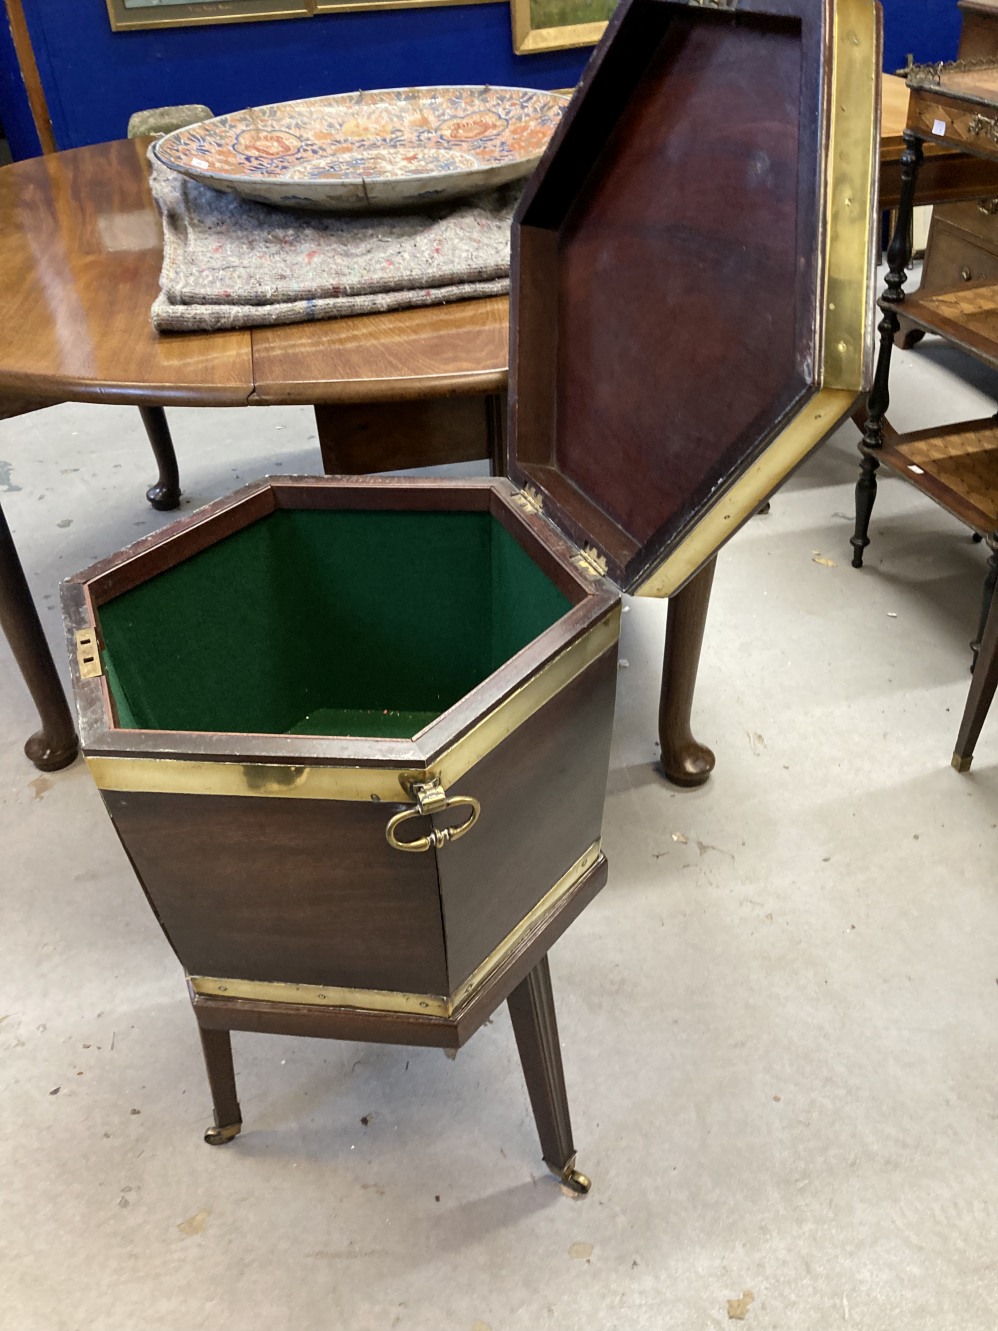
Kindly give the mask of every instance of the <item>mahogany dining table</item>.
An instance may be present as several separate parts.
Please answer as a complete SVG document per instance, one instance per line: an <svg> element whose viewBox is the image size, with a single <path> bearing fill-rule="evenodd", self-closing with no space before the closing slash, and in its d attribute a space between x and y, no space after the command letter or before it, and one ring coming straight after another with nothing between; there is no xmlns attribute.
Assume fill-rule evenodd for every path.
<svg viewBox="0 0 998 1331"><path fill-rule="evenodd" d="M147 140L128 140L63 151L0 168L0 279L5 317L0 322L0 418L64 401L133 404L141 411L160 474L146 496L156 509L174 509L180 502L179 471L164 409L170 406L226 407L308 403L315 411L325 472L353 474L485 458L499 471L502 462L507 374L508 301L500 298L338 320L224 332L156 334L148 316L158 285L162 254L161 227L148 186ZM5 517L0 507L0 623L40 715L41 728L24 746L29 759L43 771L71 763L79 750L73 722ZM691 736L690 715L713 571L713 562L669 603L659 720L662 770L676 784L700 785L713 769L714 755Z"/></svg>
<svg viewBox="0 0 998 1331"><path fill-rule="evenodd" d="M0 322L0 418L67 400L135 404L141 413L159 472L146 497L156 509L171 510L180 503L179 469L164 409L169 406L255 406L306 403L314 408L324 470L331 474L356 474L483 458L501 470L507 381L508 301L497 298L357 318L224 332L157 335L149 320L162 258L161 228L148 186L147 140L136 139L59 152L0 168L0 279L5 317ZM78 753L73 722L6 521L0 506L0 623L40 714L41 728L24 746L29 758L43 771L67 766ZM690 732L692 702L714 567L712 562L669 603L659 720L662 770L674 783L693 787L707 780L715 758ZM897 205L909 91L903 79L885 75L881 132L881 207ZM994 167L938 146L923 167L922 197L929 202L964 196L971 181L994 193Z"/></svg>

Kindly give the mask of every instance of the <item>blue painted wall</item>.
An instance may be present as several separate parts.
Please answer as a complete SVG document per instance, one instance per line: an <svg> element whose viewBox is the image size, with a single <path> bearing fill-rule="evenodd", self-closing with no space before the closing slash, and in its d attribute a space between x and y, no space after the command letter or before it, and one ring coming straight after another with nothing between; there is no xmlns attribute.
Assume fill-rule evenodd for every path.
<svg viewBox="0 0 998 1331"><path fill-rule="evenodd" d="M956 0L883 0L885 37L884 68L892 73L905 64L907 55L911 52L917 61L928 62L955 58L957 49L960 26L960 13Z"/></svg>
<svg viewBox="0 0 998 1331"><path fill-rule="evenodd" d="M361 88L441 83L501 83L545 87L573 85L589 53L585 49L519 58L512 51L509 5L500 3L322 15L305 19L113 33L103 0L24 0L57 142L63 148L122 137L132 111L166 104L207 103L217 115L250 105Z"/></svg>
<svg viewBox="0 0 998 1331"><path fill-rule="evenodd" d="M6 9L0 0L0 119L15 159L19 159L40 154L40 148L20 70L18 66Z"/></svg>
<svg viewBox="0 0 998 1331"><path fill-rule="evenodd" d="M544 87L568 86L575 82L589 54L585 49L521 57L513 55L508 4L500 3L331 15L299 20L112 33L104 0L23 0L58 145L72 147L123 136L131 112L170 103L204 102L218 114L248 105L358 88L455 82L492 82ZM955 54L959 23L956 0L885 0L885 69L902 66L908 51L921 60L948 58ZM0 115L18 157L38 151L6 32L0 32Z"/></svg>

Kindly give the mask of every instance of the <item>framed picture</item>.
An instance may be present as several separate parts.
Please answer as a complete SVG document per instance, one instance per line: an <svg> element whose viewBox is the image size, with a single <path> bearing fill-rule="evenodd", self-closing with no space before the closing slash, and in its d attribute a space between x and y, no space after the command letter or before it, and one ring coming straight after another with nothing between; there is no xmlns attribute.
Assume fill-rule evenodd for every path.
<svg viewBox="0 0 998 1331"><path fill-rule="evenodd" d="M597 44L616 5L616 0L511 0L514 50L519 54Z"/></svg>
<svg viewBox="0 0 998 1331"><path fill-rule="evenodd" d="M175 3L171 0L107 0L111 26L116 31L221 23L306 16L314 10L314 5L307 0L181 0Z"/></svg>
<svg viewBox="0 0 998 1331"><path fill-rule="evenodd" d="M330 12L386 8L426 7L458 3L485 3L489 0L107 0L111 26L115 31L226 23L308 17Z"/></svg>

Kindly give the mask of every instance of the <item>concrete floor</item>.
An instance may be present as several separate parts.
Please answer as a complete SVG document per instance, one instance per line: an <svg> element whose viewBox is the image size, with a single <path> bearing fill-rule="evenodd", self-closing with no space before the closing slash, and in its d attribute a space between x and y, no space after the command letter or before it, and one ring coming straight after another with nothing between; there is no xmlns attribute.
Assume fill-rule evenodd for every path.
<svg viewBox="0 0 998 1331"><path fill-rule="evenodd" d="M35 718L9 656L0 642L0 1085L0 1326L6 1331L131 1331L135 1328L404 1331L696 1331L729 1325L728 1301L752 1291L744 1324L761 1328L989 1329L998 1323L998 900L994 877L998 786L998 718L985 728L973 773L960 778L948 765L969 682L967 643L975 628L985 556L958 524L898 480L882 481L867 571L848 567L856 432L847 425L721 556L701 673L696 733L717 750L717 772L705 790L678 794L655 773L655 718L665 605L633 602L626 616L604 842L612 866L609 886L551 954L580 1164L595 1180L587 1200L569 1201L543 1170L505 1010L452 1063L438 1052L237 1035L234 1041L246 1132L233 1146L212 1150L201 1143L210 1105L181 973L135 883L83 764L44 778L20 754ZM161 523L142 498L152 468L136 411L119 407L65 406L0 425L0 492L58 657L63 655L57 581ZM171 411L189 508L266 471L316 471L320 463L308 411ZM934 345L897 359L894 422L911 427L993 410L986 380L954 354Z"/></svg>

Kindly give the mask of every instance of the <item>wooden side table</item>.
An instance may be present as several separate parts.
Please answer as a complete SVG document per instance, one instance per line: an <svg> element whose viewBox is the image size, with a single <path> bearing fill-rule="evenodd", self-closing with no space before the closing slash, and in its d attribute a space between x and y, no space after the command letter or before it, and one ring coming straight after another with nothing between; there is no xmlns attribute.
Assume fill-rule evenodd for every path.
<svg viewBox="0 0 998 1331"><path fill-rule="evenodd" d="M947 202L941 197L935 201L921 277L920 293L953 290L968 282L998 279L998 177L997 173L994 185L974 201ZM998 55L998 0L959 0L962 22L957 59L979 60ZM907 349L917 344L925 334L923 330L911 327L902 320L902 345ZM923 202L930 186L924 167L919 174L919 195ZM944 150L937 144L925 144L926 162ZM984 158L964 158L968 163L973 161L983 170L992 165Z"/></svg>
<svg viewBox="0 0 998 1331"><path fill-rule="evenodd" d="M163 509L179 503L179 476L163 406L259 406L296 403L314 406L326 468L348 474L499 454L507 374L508 301L496 298L338 321L213 333L156 335L147 314L158 288L162 253L161 227L150 195L144 142L132 139L62 152L0 168L0 288L4 293L6 318L0 321L0 400L124 402L141 408L161 471L149 499ZM76 741L58 673L48 650L8 526L0 513L0 622L40 714L41 728L25 745L30 760L47 771L68 764L76 754ZM713 568L707 568L670 603L659 725L663 772L677 784L698 785L709 777L714 755L691 736L690 715Z"/></svg>
<svg viewBox="0 0 998 1331"><path fill-rule="evenodd" d="M911 227L917 184L927 145L946 145L983 162L998 163L998 66L957 61L954 65L916 68L909 75L910 100L901 165L901 187L896 226L888 252L887 288L881 299L880 352L861 445L861 473L856 489L856 526L852 539L854 567L861 568L877 486L876 472L882 464L904 478L986 539L992 551L985 582L980 629L974 647L981 646L998 579L998 417L904 434L895 433L885 418L890 403L889 378L893 347L903 320L916 330L937 333L986 364L998 368L998 284L991 280L965 283L959 290L906 294L904 290L912 250ZM958 749L953 762L960 771L968 770L972 755ZM983 678L990 678L994 663L982 659ZM990 650L998 650L998 635L986 635ZM967 182L968 196L976 189Z"/></svg>
<svg viewBox="0 0 998 1331"><path fill-rule="evenodd" d="M919 174L919 202L924 203L944 203L951 200L975 200L998 192L998 163L969 155L957 144L933 143L925 145L923 166ZM882 83L882 111L879 203L883 211L893 211L899 206L902 184L902 158L905 150L904 133L907 123L910 93L905 79L894 75L884 75Z"/></svg>

